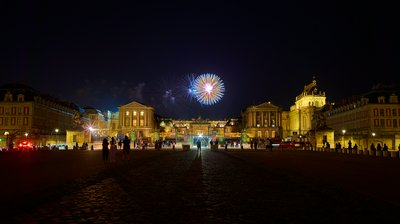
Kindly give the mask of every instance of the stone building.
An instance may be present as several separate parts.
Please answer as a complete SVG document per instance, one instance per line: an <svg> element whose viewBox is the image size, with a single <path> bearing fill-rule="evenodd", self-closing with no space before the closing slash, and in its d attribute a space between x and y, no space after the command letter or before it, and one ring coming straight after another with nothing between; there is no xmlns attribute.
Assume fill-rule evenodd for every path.
<svg viewBox="0 0 400 224"><path fill-rule="evenodd" d="M74 103L70 103L42 93L26 85L20 84L5 84L0 87L0 138L7 140L1 143L3 148L11 143L15 144L19 141L23 139L29 140L34 146L41 146L49 144L65 144L65 140L66 130L76 129L73 120L74 114L79 113L83 110Z"/></svg>
<svg viewBox="0 0 400 224"><path fill-rule="evenodd" d="M118 127L119 128L118 133L119 136L127 136L133 140L142 141L151 141L154 136L155 124L154 108L134 101L125 105L118 106L118 116L119 120Z"/></svg>
<svg viewBox="0 0 400 224"><path fill-rule="evenodd" d="M303 91L296 97L295 101L295 105L290 107L289 116L289 125L285 128L289 128L288 137L290 137L294 140L299 139L300 136L305 137L313 130L312 121L315 111L321 110L326 104L326 99L325 92L317 88L317 83L315 79L309 84L304 86Z"/></svg>
<svg viewBox="0 0 400 224"><path fill-rule="evenodd" d="M266 138L274 139L278 139L282 138L283 131L282 126L282 116L284 112L282 108L274 105L269 102L266 102L261 104L253 106L248 107L242 112L242 116L243 126L242 132L252 139L268 139Z"/></svg>
<svg viewBox="0 0 400 224"><path fill-rule="evenodd" d="M328 126L334 129L336 142L340 142L342 146L348 148L348 142L352 140L352 145L357 144L361 150L367 148L373 143L382 145L386 144L390 150L396 150L400 143L400 105L398 97L400 92L392 86L387 86L379 84L373 87L371 91L357 96L350 97L334 104L325 112Z"/></svg>

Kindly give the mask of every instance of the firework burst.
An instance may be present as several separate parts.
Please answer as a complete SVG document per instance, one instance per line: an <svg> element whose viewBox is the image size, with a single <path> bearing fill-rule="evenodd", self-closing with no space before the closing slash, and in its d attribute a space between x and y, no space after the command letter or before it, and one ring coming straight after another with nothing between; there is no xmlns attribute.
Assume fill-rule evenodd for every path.
<svg viewBox="0 0 400 224"><path fill-rule="evenodd" d="M206 73L199 76L190 83L189 94L193 95L199 103L206 105L212 105L218 102L223 97L225 89L224 85L222 81L218 75Z"/></svg>

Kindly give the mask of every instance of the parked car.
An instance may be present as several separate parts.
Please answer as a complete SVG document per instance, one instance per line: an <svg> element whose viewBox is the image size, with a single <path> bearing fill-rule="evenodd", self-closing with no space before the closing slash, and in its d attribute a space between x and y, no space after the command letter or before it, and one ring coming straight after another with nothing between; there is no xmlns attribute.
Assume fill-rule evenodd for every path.
<svg viewBox="0 0 400 224"><path fill-rule="evenodd" d="M311 143L309 142L298 142L294 141L292 142L281 142L279 145L280 148L298 148L305 149L309 147L311 147Z"/></svg>
<svg viewBox="0 0 400 224"><path fill-rule="evenodd" d="M18 150L23 151L29 151L33 150L33 146L32 143L26 140L22 140L24 141L20 141L17 145Z"/></svg>

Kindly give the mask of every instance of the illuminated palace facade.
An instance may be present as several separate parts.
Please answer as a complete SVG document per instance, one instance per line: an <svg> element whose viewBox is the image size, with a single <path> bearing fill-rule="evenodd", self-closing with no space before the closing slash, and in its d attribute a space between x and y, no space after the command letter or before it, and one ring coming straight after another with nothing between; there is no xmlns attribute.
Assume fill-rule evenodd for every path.
<svg viewBox="0 0 400 224"><path fill-rule="evenodd" d="M0 146L5 147L13 143L14 147L20 141L24 139L29 139L35 145L42 146L48 144L55 144L59 141L65 142L66 130L75 128L72 119L73 115L82 112L78 106L72 103L65 102L48 95L42 94L28 86L20 84L5 84L0 87Z"/></svg>
<svg viewBox="0 0 400 224"><path fill-rule="evenodd" d="M327 125L334 129L336 142L339 142L346 147L350 139L353 145L357 144L360 149L364 149L369 148L373 142L375 146L379 143L382 147L385 143L390 150L396 150L400 144L400 106L398 96L400 92L391 86L377 85L371 91L364 94L346 99L339 103L330 106L325 112Z"/></svg>
<svg viewBox="0 0 400 224"><path fill-rule="evenodd" d="M241 117L218 120L214 120L198 118L186 120L166 118L156 115L154 108L139 102L133 102L119 106L117 112L103 111L88 107L80 108L72 103L67 103L46 95L41 94L29 87L21 85L4 85L0 87L1 92L0 111L0 146L4 148L9 142L28 137L36 145L57 144L66 144L71 147L78 143L100 144L104 137L114 137L120 139L126 135L134 141L140 142L144 141L151 142L158 140L171 140L182 143L192 144L200 139L206 147L212 141L235 143L269 139L276 141L309 141L314 146L321 147L328 141L332 147L339 142L346 147L349 140L361 148L368 148L371 143L385 145L394 151L400 143L400 105L398 99L399 91L383 86L378 86L368 93L334 104L327 104L325 92L318 88L316 80L312 82L304 86L303 90L295 99L294 105L287 111L269 102L262 103L250 106L241 111Z"/></svg>

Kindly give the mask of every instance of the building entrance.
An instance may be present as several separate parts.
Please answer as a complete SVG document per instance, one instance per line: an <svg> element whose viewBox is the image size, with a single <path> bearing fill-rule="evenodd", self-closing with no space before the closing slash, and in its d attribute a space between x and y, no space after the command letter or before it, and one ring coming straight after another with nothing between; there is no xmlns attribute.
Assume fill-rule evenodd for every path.
<svg viewBox="0 0 400 224"><path fill-rule="evenodd" d="M209 147L210 137L208 136L193 136L192 139L192 144L195 148L196 146L198 141L202 142L201 143L201 148L207 148Z"/></svg>

